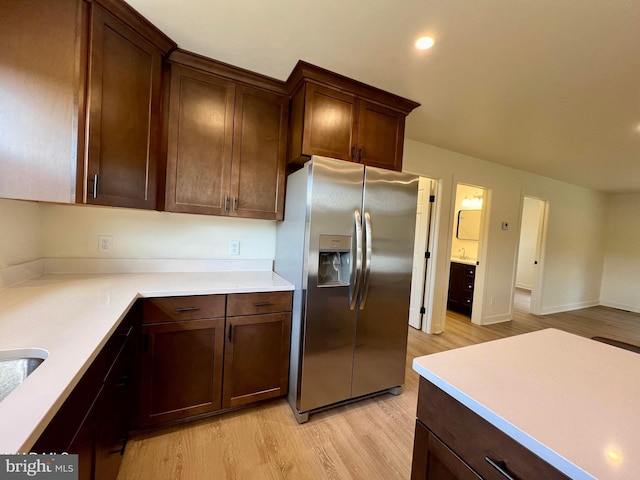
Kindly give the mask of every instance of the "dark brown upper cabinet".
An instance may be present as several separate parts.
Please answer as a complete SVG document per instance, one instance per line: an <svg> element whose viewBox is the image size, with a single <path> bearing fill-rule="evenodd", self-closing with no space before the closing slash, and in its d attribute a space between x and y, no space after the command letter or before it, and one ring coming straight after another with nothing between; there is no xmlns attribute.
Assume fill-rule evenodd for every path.
<svg viewBox="0 0 640 480"><path fill-rule="evenodd" d="M287 87L291 94L291 116L288 160L290 168L294 169L302 165L312 155L320 155L398 171L402 170L402 158L405 117L420 104L369 86L304 62L299 61L287 82Z"/></svg>
<svg viewBox="0 0 640 480"><path fill-rule="evenodd" d="M36 2L26 1L4 1L0 3L0 44L2 48L0 55L0 105L0 197L63 203L75 203L76 151L78 130L77 125L83 114L78 107L84 102L78 86L83 68L76 51L79 47L82 29L81 20L86 4L80 0L40 0Z"/></svg>
<svg viewBox="0 0 640 480"><path fill-rule="evenodd" d="M113 0L91 3L89 44L88 49L86 157L82 170L83 199L85 203L148 209L156 209L156 181L160 154L162 74L162 57L176 46L173 42L124 3Z"/></svg>
<svg viewBox="0 0 640 480"><path fill-rule="evenodd" d="M235 84L231 81L173 63L171 70L170 105L168 127L167 176L165 210L177 212L200 213L218 215L224 215L228 208L230 168L232 155Z"/></svg>
<svg viewBox="0 0 640 480"><path fill-rule="evenodd" d="M283 83L180 50L171 55L171 78L168 133L167 167L164 209L170 211L266 219L282 219L283 211L288 111L288 100L283 90Z"/></svg>

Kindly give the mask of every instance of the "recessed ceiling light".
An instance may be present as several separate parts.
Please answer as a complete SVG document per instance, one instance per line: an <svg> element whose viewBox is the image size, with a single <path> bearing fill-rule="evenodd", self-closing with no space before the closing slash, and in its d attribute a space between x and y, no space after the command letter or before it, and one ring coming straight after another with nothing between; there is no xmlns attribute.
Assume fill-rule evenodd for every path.
<svg viewBox="0 0 640 480"><path fill-rule="evenodd" d="M418 39L415 44L416 48L420 49L421 50L425 50L430 48L434 45L435 41L432 37L427 36L423 36Z"/></svg>

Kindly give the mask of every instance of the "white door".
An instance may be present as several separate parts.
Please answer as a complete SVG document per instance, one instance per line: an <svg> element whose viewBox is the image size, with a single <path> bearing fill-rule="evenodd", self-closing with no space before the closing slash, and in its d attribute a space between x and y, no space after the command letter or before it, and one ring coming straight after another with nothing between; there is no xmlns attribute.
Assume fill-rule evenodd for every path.
<svg viewBox="0 0 640 480"><path fill-rule="evenodd" d="M434 192L434 188L433 181L423 177L419 177L419 183L418 200L416 218L416 224L414 245L413 266L409 318L409 325L417 329L421 329L423 316L422 311L425 295L425 281L427 262L425 255L428 249L429 236L431 219L431 209L432 203L430 199Z"/></svg>

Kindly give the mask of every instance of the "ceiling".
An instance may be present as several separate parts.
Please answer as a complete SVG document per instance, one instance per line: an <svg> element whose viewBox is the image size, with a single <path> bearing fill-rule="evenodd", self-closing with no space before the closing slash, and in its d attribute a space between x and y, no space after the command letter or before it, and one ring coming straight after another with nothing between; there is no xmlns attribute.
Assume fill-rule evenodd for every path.
<svg viewBox="0 0 640 480"><path fill-rule="evenodd" d="M237 0L127 0L136 9L179 44L181 48L282 80L286 79L299 59L422 103L407 119L406 137L460 153L610 193L640 192L640 1L631 0ZM416 38L425 34L433 36L437 43L430 51L418 51L412 46Z"/></svg>

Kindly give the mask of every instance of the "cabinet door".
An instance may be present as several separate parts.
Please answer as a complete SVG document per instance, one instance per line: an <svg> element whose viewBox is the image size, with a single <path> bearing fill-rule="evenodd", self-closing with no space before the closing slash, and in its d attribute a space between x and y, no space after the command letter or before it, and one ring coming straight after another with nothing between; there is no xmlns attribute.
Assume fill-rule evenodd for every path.
<svg viewBox="0 0 640 480"><path fill-rule="evenodd" d="M165 209L169 211L221 215L226 215L229 207L229 197L230 171L232 151L235 86L233 82L188 68L173 64L171 70L170 104L169 111L166 201Z"/></svg>
<svg viewBox="0 0 640 480"><path fill-rule="evenodd" d="M281 396L287 394L291 319L291 313L281 313L227 318L224 373L223 407L227 408L246 404L261 400Z"/></svg>
<svg viewBox="0 0 640 480"><path fill-rule="evenodd" d="M461 313L462 313L465 306L464 303L463 287L464 281L464 271L461 264L451 263L450 268L450 272L448 296L447 309Z"/></svg>
<svg viewBox="0 0 640 480"><path fill-rule="evenodd" d="M283 219L286 148L288 117L288 101L286 97L243 85L238 85L236 92L233 152L231 184L232 207L229 216L278 220Z"/></svg>
<svg viewBox="0 0 640 480"><path fill-rule="evenodd" d="M75 202L76 151L78 107L82 100L78 86L80 82L80 67L75 50L80 47L84 24L79 19L84 2L76 0L40 0L36 2L26 1L2 1L0 8L1 81L0 94L0 197L66 203Z"/></svg>
<svg viewBox="0 0 640 480"><path fill-rule="evenodd" d="M405 115L401 112L360 99L359 104L357 146L357 160L365 165L399 171L402 171L402 159L404 135Z"/></svg>
<svg viewBox="0 0 640 480"><path fill-rule="evenodd" d="M355 96L350 94L309 82L306 86L303 136L302 145L302 153L306 155L319 155L349 161L353 160L356 145L354 128L356 124L357 113Z"/></svg>
<svg viewBox="0 0 640 480"><path fill-rule="evenodd" d="M411 480L479 480L482 478L474 472L469 466L428 430L420 421L416 421Z"/></svg>
<svg viewBox="0 0 640 480"><path fill-rule="evenodd" d="M78 480L91 480L98 477L94 477L94 463L95 457L94 442L95 434L96 404L95 402L84 419L78 431L68 449L64 450L71 454L78 454Z"/></svg>
<svg viewBox="0 0 640 480"><path fill-rule="evenodd" d="M224 342L224 318L147 325L143 326L143 347L140 397L139 404L140 411L139 426L163 423L220 409L221 403L222 369Z"/></svg>
<svg viewBox="0 0 640 480"><path fill-rule="evenodd" d="M116 480L127 440L129 427L131 366L130 355L127 344L123 348L107 377L102 390L96 402L95 441L95 478L102 480Z"/></svg>
<svg viewBox="0 0 640 480"><path fill-rule="evenodd" d="M156 175L160 113L160 98L162 54L158 49L120 21L99 7L96 3L92 3L88 108L87 169L87 203L151 209L156 208Z"/></svg>

